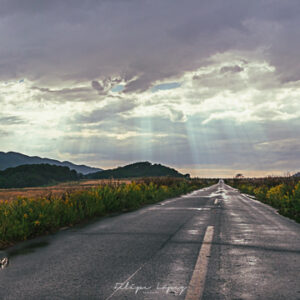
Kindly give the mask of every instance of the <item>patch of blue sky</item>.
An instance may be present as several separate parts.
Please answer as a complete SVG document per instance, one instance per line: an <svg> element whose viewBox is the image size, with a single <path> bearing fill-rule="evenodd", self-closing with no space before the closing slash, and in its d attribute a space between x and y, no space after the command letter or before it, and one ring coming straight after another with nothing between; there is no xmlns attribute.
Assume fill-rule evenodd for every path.
<svg viewBox="0 0 300 300"><path fill-rule="evenodd" d="M113 92L119 92L123 91L124 87L124 85L118 85L114 86L111 90Z"/></svg>
<svg viewBox="0 0 300 300"><path fill-rule="evenodd" d="M156 85L151 89L153 93L154 92L155 92L159 90L168 90L177 88L181 86L181 83L175 82L171 82L169 83L165 83Z"/></svg>

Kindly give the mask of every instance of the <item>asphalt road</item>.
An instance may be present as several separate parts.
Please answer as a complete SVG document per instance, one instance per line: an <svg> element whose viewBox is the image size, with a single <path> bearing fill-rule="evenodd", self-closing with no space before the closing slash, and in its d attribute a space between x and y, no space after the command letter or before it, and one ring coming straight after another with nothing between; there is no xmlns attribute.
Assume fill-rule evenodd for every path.
<svg viewBox="0 0 300 300"><path fill-rule="evenodd" d="M183 197L166 200L158 204L145 207L136 211L112 217L104 218L89 224L61 231L57 234L28 241L1 253L0 257L9 257L10 263L7 268L0 269L0 299L186 299L271 299L300 299L300 225L277 214L275 210L259 202L245 196L221 182L218 184Z"/></svg>

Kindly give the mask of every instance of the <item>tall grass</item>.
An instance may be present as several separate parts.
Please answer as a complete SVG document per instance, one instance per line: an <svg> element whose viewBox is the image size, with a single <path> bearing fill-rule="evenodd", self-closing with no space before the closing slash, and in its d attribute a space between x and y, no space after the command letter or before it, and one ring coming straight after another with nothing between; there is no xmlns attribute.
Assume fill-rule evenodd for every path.
<svg viewBox="0 0 300 300"><path fill-rule="evenodd" d="M47 197L35 198L29 198L21 197L12 201L5 201L0 203L0 246L4 247L11 243L23 240L46 233L53 232L61 227L67 226L71 226L85 219L117 212L133 210L143 205L157 202L167 198L174 197L211 184L216 182L209 180L187 180L167 178L165 179L149 179L141 180L127 184L106 184L86 190L82 190L71 192L66 192L60 196L56 196L48 195Z"/></svg>
<svg viewBox="0 0 300 300"><path fill-rule="evenodd" d="M295 220L300 223L300 180L294 177L279 177L275 178L269 177L268 178L252 179L236 179L226 180L226 183L238 189L244 193L248 194L253 195L262 202L272 206L276 208L280 214L291 218Z"/></svg>

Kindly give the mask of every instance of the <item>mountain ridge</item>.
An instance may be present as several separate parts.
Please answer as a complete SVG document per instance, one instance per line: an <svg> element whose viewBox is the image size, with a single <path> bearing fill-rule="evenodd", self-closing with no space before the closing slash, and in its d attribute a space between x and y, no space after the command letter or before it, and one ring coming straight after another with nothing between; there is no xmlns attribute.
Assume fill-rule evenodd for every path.
<svg viewBox="0 0 300 300"><path fill-rule="evenodd" d="M118 168L104 170L100 172L93 173L86 175L87 178L94 179L107 179L112 178L117 179L126 178L149 177L157 177L166 176L173 177L188 178L191 176L188 174L184 174L186 175L180 173L176 170L172 168L159 164L153 164L147 161L145 162L138 162L126 165L122 167L116 167Z"/></svg>
<svg viewBox="0 0 300 300"><path fill-rule="evenodd" d="M0 151L0 170L4 170L8 168L13 168L21 165L36 164L47 164L59 166L64 166L68 167L72 170L74 170L78 173L85 174L99 172L103 170L100 168L96 168L88 166L82 164L78 165L68 161L61 161L53 159L48 158L44 158L37 156L30 156L17 152L12 151L4 152Z"/></svg>

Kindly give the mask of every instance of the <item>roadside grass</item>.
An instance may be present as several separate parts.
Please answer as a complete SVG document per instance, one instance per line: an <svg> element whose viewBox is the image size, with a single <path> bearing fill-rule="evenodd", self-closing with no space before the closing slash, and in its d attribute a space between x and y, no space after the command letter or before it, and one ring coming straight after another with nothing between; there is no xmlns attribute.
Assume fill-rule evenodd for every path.
<svg viewBox="0 0 300 300"><path fill-rule="evenodd" d="M37 236L53 232L62 227L71 226L82 221L93 217L102 216L112 213L133 210L145 205L161 201L165 199L178 196L209 185L216 183L216 180L197 179L187 180L172 178L154 178L135 181L128 183L107 183L94 187L86 189L65 192L60 195L49 194L48 196L40 197L19 197L14 200L0 202L0 247L4 248L19 241L25 240Z"/></svg>
<svg viewBox="0 0 300 300"><path fill-rule="evenodd" d="M129 183L133 180L127 179L121 179L117 180L113 179L99 179L95 180L85 179L80 179L82 180L76 181L65 182L49 186L35 187L18 188L0 189L0 202L7 200L14 200L20 197L35 198L39 198L48 197L50 194L58 197L62 195L67 192L73 192L79 190L88 189L99 186L99 185L117 183L117 184L124 183Z"/></svg>
<svg viewBox="0 0 300 300"><path fill-rule="evenodd" d="M256 199L273 207L277 209L279 213L294 220L300 224L300 180L292 177L279 177L271 178L250 179L234 179L226 180L226 183L238 189L242 192L247 194L254 195Z"/></svg>

